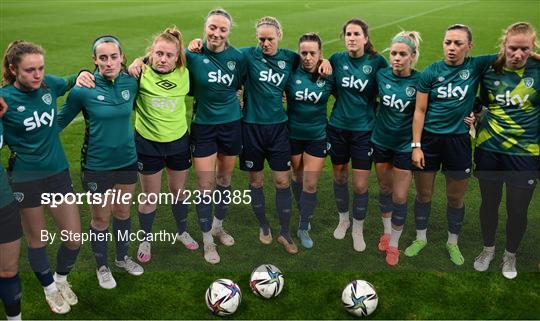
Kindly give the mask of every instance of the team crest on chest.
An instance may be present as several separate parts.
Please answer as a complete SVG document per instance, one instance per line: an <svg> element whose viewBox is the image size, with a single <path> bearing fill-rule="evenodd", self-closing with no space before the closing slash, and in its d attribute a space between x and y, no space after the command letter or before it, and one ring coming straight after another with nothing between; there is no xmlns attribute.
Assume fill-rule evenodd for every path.
<svg viewBox="0 0 540 321"><path fill-rule="evenodd" d="M121 93L122 98L127 101L127 99L128 101L130 97L130 93L129 90L123 90Z"/></svg>
<svg viewBox="0 0 540 321"><path fill-rule="evenodd" d="M236 62L234 61L229 61L227 62L227 66L231 71L235 70Z"/></svg>
<svg viewBox="0 0 540 321"><path fill-rule="evenodd" d="M372 72L372 67L369 65L364 65L362 69L365 74L368 75Z"/></svg>
<svg viewBox="0 0 540 321"><path fill-rule="evenodd" d="M326 82L324 82L326 81L322 79L318 79L316 83L316 85L320 88L324 87Z"/></svg>
<svg viewBox="0 0 540 321"><path fill-rule="evenodd" d="M282 60L278 61L278 67L282 69L285 69L286 67L286 62Z"/></svg>
<svg viewBox="0 0 540 321"><path fill-rule="evenodd" d="M499 86L501 84L500 81L496 80L498 81L494 81L494 85L497 86Z"/></svg>
<svg viewBox="0 0 540 321"><path fill-rule="evenodd" d="M209 63L209 59L205 58L203 59L203 63L208 64Z"/></svg>
<svg viewBox="0 0 540 321"><path fill-rule="evenodd" d="M19 112L24 112L25 110L25 106L21 106L23 105L19 106L18 105L17 110Z"/></svg>
<svg viewBox="0 0 540 321"><path fill-rule="evenodd" d="M298 79L298 80L295 81L296 84L299 85L303 82L302 81Z"/></svg>
<svg viewBox="0 0 540 321"><path fill-rule="evenodd" d="M97 98L97 100L101 101L105 100L105 97L103 95L99 95L95 98Z"/></svg>
<svg viewBox="0 0 540 321"><path fill-rule="evenodd" d="M441 82L442 82L446 79L442 76L440 76L439 78L438 76L438 81Z"/></svg>
<svg viewBox="0 0 540 321"><path fill-rule="evenodd" d="M407 87L405 91L405 92L408 97L412 97L414 96L416 92L415 88L411 87Z"/></svg>
<svg viewBox="0 0 540 321"><path fill-rule="evenodd" d="M534 85L534 79L531 77L527 77L523 79L523 80L525 87L530 88Z"/></svg>
<svg viewBox="0 0 540 321"><path fill-rule="evenodd" d="M386 84L385 88L388 89L392 88L391 87L391 85L390 84Z"/></svg>
<svg viewBox="0 0 540 321"><path fill-rule="evenodd" d="M267 63L267 60L265 58L261 58L261 62L266 63Z"/></svg>
<svg viewBox="0 0 540 321"><path fill-rule="evenodd" d="M51 105L52 101L52 97L51 94L48 93L42 96L42 101L46 103L47 105Z"/></svg>
<svg viewBox="0 0 540 321"><path fill-rule="evenodd" d="M347 70L350 68L346 65L344 65L343 68L343 70Z"/></svg>
<svg viewBox="0 0 540 321"><path fill-rule="evenodd" d="M470 71L467 69L463 70L459 72L459 77L464 80L467 80L470 76Z"/></svg>

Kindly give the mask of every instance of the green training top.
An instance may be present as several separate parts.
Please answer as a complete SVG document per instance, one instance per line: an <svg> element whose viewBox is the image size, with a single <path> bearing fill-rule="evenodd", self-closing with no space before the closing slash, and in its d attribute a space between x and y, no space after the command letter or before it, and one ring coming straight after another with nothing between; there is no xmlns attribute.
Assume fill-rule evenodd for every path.
<svg viewBox="0 0 540 321"><path fill-rule="evenodd" d="M524 68L516 70L504 69L502 73L498 75L491 67L484 76L481 85L481 93L489 107L488 112L481 125L476 143L479 148L509 155L528 156L540 156L539 142L540 138L540 62L529 58Z"/></svg>
<svg viewBox="0 0 540 321"><path fill-rule="evenodd" d="M0 164L0 209L5 207L13 202L14 198L10 187L8 182L7 174L4 169ZM0 118L0 151L3 146L3 128L2 121Z"/></svg>
<svg viewBox="0 0 540 321"><path fill-rule="evenodd" d="M371 57L367 53L359 58L353 58L349 56L348 52L340 52L333 54L330 58L330 62L332 66L336 81L335 89L336 99L330 117L329 124L337 128L348 130L361 131L372 131L374 123L374 113L376 106L377 89L376 78L376 74L379 69L387 67L388 64L382 55L377 54Z"/></svg>
<svg viewBox="0 0 540 321"><path fill-rule="evenodd" d="M193 53L186 50L187 65L190 71L191 81L193 90L194 102L193 123L200 124L220 124L227 123L238 120L242 118L242 112L240 106L240 102L237 93L243 83L246 71L246 61L244 56L240 51L233 47L229 46L224 51L217 53L210 51L207 47L205 42L201 53Z"/></svg>
<svg viewBox="0 0 540 321"><path fill-rule="evenodd" d="M276 53L272 56L265 55L259 47L240 48L243 53L247 62L247 79L244 86L244 104L243 108L244 118L244 122L256 124L278 124L287 121L287 116L283 106L282 96L293 69L297 66L298 55L289 49L278 49Z"/></svg>
<svg viewBox="0 0 540 321"><path fill-rule="evenodd" d="M427 112L425 117L424 130L436 134L464 134L469 132L469 128L464 121L464 118L472 112L477 91L480 79L492 62L496 59L496 55L484 55L475 57L466 57L463 64L456 66L448 65L442 60L435 62L430 65L423 71L418 84L418 91L429 95Z"/></svg>
<svg viewBox="0 0 540 321"><path fill-rule="evenodd" d="M59 125L61 129L66 127L81 110L86 124L85 137L81 152L81 167L88 170L101 171L113 170L125 167L135 163L137 159L131 115L138 88L138 84L136 79L122 72L114 81L104 79L98 72L94 72L96 87L92 88L75 87L70 93L59 114Z"/></svg>
<svg viewBox="0 0 540 321"><path fill-rule="evenodd" d="M312 74L299 67L292 75L289 81L286 89L287 97L287 108L289 131L290 138L301 140L321 140L326 138L327 108L327 101L332 93L334 82L334 77L330 76L326 78L316 77Z"/></svg>
<svg viewBox="0 0 540 321"><path fill-rule="evenodd" d="M412 132L412 124L415 107L416 97L416 88L418 80L420 76L420 72L413 70L410 76L404 77L396 76L393 72L391 66L378 71L377 75L380 102L371 139L373 143L397 152L411 152Z"/></svg>
<svg viewBox="0 0 540 321"><path fill-rule="evenodd" d="M136 101L135 118L135 129L141 136L151 141L158 142L172 142L182 137L187 131L186 108L185 97L189 91L190 84L189 77L189 71L183 67L178 69L176 68L167 73L161 73L157 72L147 65L144 70L140 78L139 89Z"/></svg>
<svg viewBox="0 0 540 321"><path fill-rule="evenodd" d="M57 111L56 101L59 96L63 96L75 83L76 75L64 78L60 78L52 75L45 75L41 88L29 92L21 91L11 84L1 88L0 93L10 108L3 117L4 133L4 144L10 147L11 181L16 182L32 181L48 177L63 171L69 167L59 136L59 129L56 121Z"/></svg>

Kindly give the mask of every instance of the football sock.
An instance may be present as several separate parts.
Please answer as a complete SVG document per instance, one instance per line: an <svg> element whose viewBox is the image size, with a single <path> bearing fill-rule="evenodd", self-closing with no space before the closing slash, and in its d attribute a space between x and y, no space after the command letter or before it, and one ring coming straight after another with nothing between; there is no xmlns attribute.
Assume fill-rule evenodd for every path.
<svg viewBox="0 0 540 321"><path fill-rule="evenodd" d="M401 204L400 204L393 202L393 208L391 222L393 224L396 226L402 226L405 224L407 215L407 203Z"/></svg>
<svg viewBox="0 0 540 321"><path fill-rule="evenodd" d="M308 230L311 220L314 214L315 209L317 200L317 192L311 193L305 192L307 191L302 191L300 198L300 222L299 229L304 230Z"/></svg>
<svg viewBox="0 0 540 321"><path fill-rule="evenodd" d="M364 220L366 216L367 212L368 198L368 192L366 192L362 194L354 194L353 205L353 219L358 220Z"/></svg>
<svg viewBox="0 0 540 321"><path fill-rule="evenodd" d="M349 211L349 198L348 183L343 184L339 184L334 181L333 186L335 198L336 205L339 213L344 213Z"/></svg>
<svg viewBox="0 0 540 321"><path fill-rule="evenodd" d="M303 189L303 185L302 182L298 182L294 180L291 180L291 189L295 200L299 209L301 208L301 202L300 204L301 198L301 194Z"/></svg>
<svg viewBox="0 0 540 321"><path fill-rule="evenodd" d="M126 238L124 237L129 235L131 224L131 217L124 220L119 219L114 217L112 222L113 228L113 232L115 236L116 240L115 245L116 243L116 259L119 261L123 261L128 254L129 241L129 237Z"/></svg>
<svg viewBox="0 0 540 321"><path fill-rule="evenodd" d="M276 188L275 203L281 228L281 234L285 236L289 236L289 225L291 217L291 213L292 201L291 192L289 187L285 188Z"/></svg>
<svg viewBox="0 0 540 321"><path fill-rule="evenodd" d="M210 204L204 204L204 202L199 202L201 203L196 204L196 210L198 217L199 226L202 232L207 232L211 230L212 210L212 205Z"/></svg>
<svg viewBox="0 0 540 321"><path fill-rule="evenodd" d="M384 194L380 193L378 197L379 203L379 208L381 213L387 213L392 212L392 193L388 194Z"/></svg>
<svg viewBox="0 0 540 321"><path fill-rule="evenodd" d="M99 268L102 266L107 266L108 246L107 235L108 237L108 229L101 231L97 230L90 226L90 232L96 236L91 239L91 246L93 251L97 266Z"/></svg>
<svg viewBox="0 0 540 321"><path fill-rule="evenodd" d="M46 250L46 246L38 248L32 248L28 247L28 259L31 267L34 273L38 279L43 288L44 287L54 283L53 275L51 271Z"/></svg>
<svg viewBox="0 0 540 321"><path fill-rule="evenodd" d="M232 199L231 188L230 186L225 187L225 186L218 185L217 184L216 189L219 193L221 197L218 196L218 202L216 202L215 207L214 217L222 221L225 217L228 211L229 207L227 200L228 198Z"/></svg>
<svg viewBox="0 0 540 321"><path fill-rule="evenodd" d="M265 213L265 200L263 191L263 187L256 188L250 185L248 186L251 191L252 201L251 203L253 211L258 221L260 226L265 232L269 230L269 224L266 218Z"/></svg>
<svg viewBox="0 0 540 321"><path fill-rule="evenodd" d="M465 206L464 206L460 208L455 208L451 207L448 203L447 208L447 213L448 231L453 234L459 234L461 229L462 224L464 219L465 211Z"/></svg>
<svg viewBox="0 0 540 321"><path fill-rule="evenodd" d="M428 223L429 218L431 210L431 202L423 203L422 203L417 200L415 200L414 209L415 219L416 229L419 230L423 230L427 229Z"/></svg>
<svg viewBox="0 0 540 321"><path fill-rule="evenodd" d="M184 204L182 200L181 202L175 204L171 204L171 209L176 225L176 227L178 235L182 234L186 231L187 227L187 226L188 204Z"/></svg>
<svg viewBox="0 0 540 321"><path fill-rule="evenodd" d="M22 294L21 285L19 274L16 274L15 276L7 278L0 278L0 297L3 302L4 307L7 318L20 316L21 310L21 298Z"/></svg>
<svg viewBox="0 0 540 321"><path fill-rule="evenodd" d="M59 248L57 254L57 265L56 269L58 274L63 275L67 275L72 269L75 264L78 255L81 247L73 250L68 248L62 243Z"/></svg>

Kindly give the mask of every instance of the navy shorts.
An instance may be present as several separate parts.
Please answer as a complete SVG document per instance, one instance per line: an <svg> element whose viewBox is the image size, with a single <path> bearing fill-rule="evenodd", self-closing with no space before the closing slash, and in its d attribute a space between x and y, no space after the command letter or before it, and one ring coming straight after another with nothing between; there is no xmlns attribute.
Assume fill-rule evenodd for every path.
<svg viewBox="0 0 540 321"><path fill-rule="evenodd" d="M189 141L189 133L184 134L182 137L174 141L164 143L151 141L141 136L139 133L135 132L135 137L138 159L138 169L141 174L146 175L154 174L166 167L172 170L180 171L189 169L191 166L191 157Z"/></svg>
<svg viewBox="0 0 540 321"><path fill-rule="evenodd" d="M326 139L318 140L299 140L290 138L290 142L291 150L291 155L296 155L303 154L304 152L312 156L321 158L325 158L327 154L328 150L328 143Z"/></svg>
<svg viewBox="0 0 540 321"><path fill-rule="evenodd" d="M229 156L238 156L242 150L242 124L241 120L230 122L230 123L207 125L191 123L191 140L193 157L206 157L217 153Z"/></svg>
<svg viewBox="0 0 540 321"><path fill-rule="evenodd" d="M390 163L396 168L404 170L412 170L412 162L411 158L412 154L411 152L397 152L391 149L372 143L373 149L373 159L375 163Z"/></svg>
<svg viewBox="0 0 540 321"><path fill-rule="evenodd" d="M502 181L509 185L524 188L535 188L540 160L540 156L521 156L509 155L486 150L478 147L475 151L475 176L480 179L494 181Z"/></svg>
<svg viewBox="0 0 540 321"><path fill-rule="evenodd" d="M330 146L328 152L331 157L332 164L337 165L342 165L346 164L352 159L352 169L370 170L372 163L372 156L373 150L370 141L371 135L371 131L353 131L344 129L340 129L329 125L327 127L327 135Z"/></svg>
<svg viewBox="0 0 540 321"><path fill-rule="evenodd" d="M0 208L0 244L14 242L22 237L22 233L21 218L18 205L16 201L14 201L4 207Z"/></svg>
<svg viewBox="0 0 540 321"><path fill-rule="evenodd" d="M240 169L246 171L261 171L264 167L264 160L266 159L271 169L275 171L286 171L290 169L290 159L291 151L290 147L287 123L265 125L245 123L242 124L243 148L240 157Z"/></svg>
<svg viewBox="0 0 540 321"><path fill-rule="evenodd" d="M45 178L33 181L14 183L11 184L11 186L15 200L17 201L20 208L30 208L42 206L42 194L47 193L57 193L65 195L73 192L73 187L69 171L68 169L61 172Z"/></svg>
<svg viewBox="0 0 540 321"><path fill-rule="evenodd" d="M129 185L137 183L137 163L134 163L128 166L114 170L104 171L96 171L85 169L82 172L82 181L83 189L88 192L103 194L108 190L113 188L115 184Z"/></svg>
<svg viewBox="0 0 540 321"><path fill-rule="evenodd" d="M442 170L444 174L457 180L461 180L470 177L472 170L472 149L470 137L468 133L462 134L435 134L423 131L421 143L421 148L424 154L425 165L424 169L413 168L416 171L435 172L439 171L442 164Z"/></svg>

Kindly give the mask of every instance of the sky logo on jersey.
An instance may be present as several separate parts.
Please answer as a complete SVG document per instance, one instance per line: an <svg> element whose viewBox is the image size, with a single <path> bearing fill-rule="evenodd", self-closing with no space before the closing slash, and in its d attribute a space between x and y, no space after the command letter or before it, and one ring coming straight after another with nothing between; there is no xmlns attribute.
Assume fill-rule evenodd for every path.
<svg viewBox="0 0 540 321"><path fill-rule="evenodd" d="M314 92L310 92L307 88L303 90L305 91L299 91L295 92L295 100L300 101L313 102L314 104L318 103L322 95L322 92L318 93Z"/></svg>
<svg viewBox="0 0 540 321"><path fill-rule="evenodd" d="M52 97L50 93L48 93L42 96L43 103L44 101L47 105L51 105L52 101Z"/></svg>
<svg viewBox="0 0 540 321"><path fill-rule="evenodd" d="M285 75L283 74L276 73L271 69L270 69L266 71L261 71L259 75L259 81L269 82L275 84L277 87L281 84L284 79Z"/></svg>
<svg viewBox="0 0 540 321"><path fill-rule="evenodd" d="M168 109L171 113L175 111L176 105L176 100L171 98L163 97L153 97L151 100L152 107L155 108Z"/></svg>
<svg viewBox="0 0 540 321"><path fill-rule="evenodd" d="M438 93L437 98L458 98L459 101L463 100L466 96L469 85L467 85L463 88L460 86L455 86L454 87L452 83L449 83L448 86L442 86L436 89Z"/></svg>
<svg viewBox="0 0 540 321"><path fill-rule="evenodd" d="M504 106L516 106L523 107L528 100L529 96L529 94L525 95L523 98L518 94L511 96L510 95L511 93L508 89L504 94L500 94L495 96L496 101L500 104Z"/></svg>
<svg viewBox="0 0 540 321"><path fill-rule="evenodd" d="M361 79L356 79L353 74L351 77L343 77L342 80L342 87L349 88L353 88L357 89L361 92L363 92L367 85L369 81L370 80L366 80L364 81Z"/></svg>
<svg viewBox="0 0 540 321"><path fill-rule="evenodd" d="M45 126L52 127L55 111L54 109L51 109L51 113L45 112L41 113L41 115L36 111L33 112L32 116L27 118L23 120L23 124L26 128L26 131L31 131L42 126Z"/></svg>
<svg viewBox="0 0 540 321"><path fill-rule="evenodd" d="M229 87L232 85L234 79L234 75L229 75L231 74L223 73L219 68L217 72L212 71L208 73L208 82L211 83L215 83L220 84L220 83L224 84Z"/></svg>
<svg viewBox="0 0 540 321"><path fill-rule="evenodd" d="M383 105L393 108L395 108L399 110L399 112L403 112L405 109L410 103L410 101L405 102L404 103L402 99L396 99L396 94L391 95L393 96L385 95L382 97Z"/></svg>
<svg viewBox="0 0 540 321"><path fill-rule="evenodd" d="M162 80L155 83L155 84L160 87L166 90L169 90L174 88L178 86L174 83L168 80Z"/></svg>

